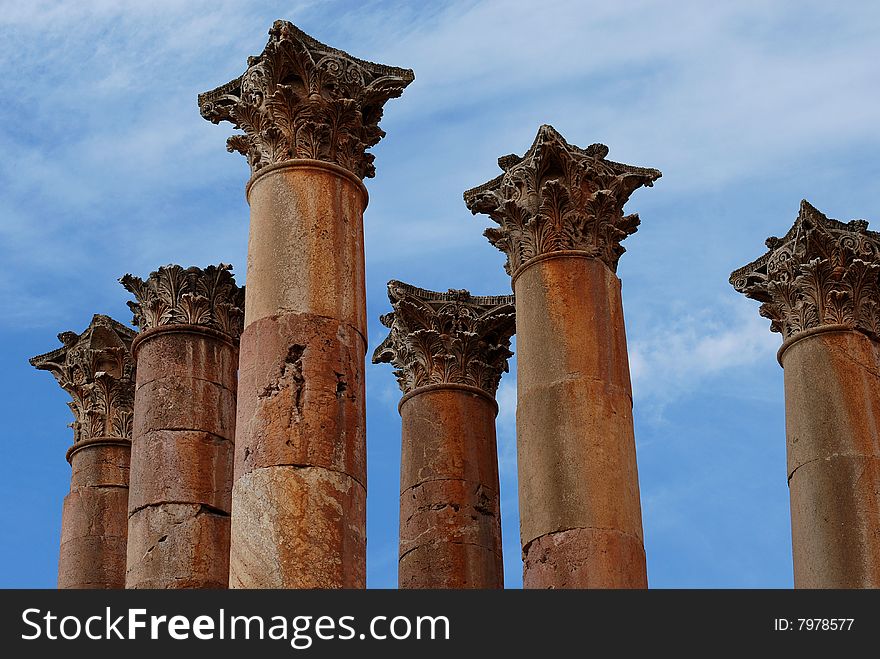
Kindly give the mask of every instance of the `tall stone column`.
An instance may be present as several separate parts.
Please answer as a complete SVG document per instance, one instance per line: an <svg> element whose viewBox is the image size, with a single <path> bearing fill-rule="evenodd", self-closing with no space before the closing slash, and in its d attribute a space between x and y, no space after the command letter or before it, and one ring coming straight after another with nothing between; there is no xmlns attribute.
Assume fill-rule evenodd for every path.
<svg viewBox="0 0 880 659"><path fill-rule="evenodd" d="M374 353L373 362L391 363L403 394L399 406L402 422L399 588L503 588L503 578L498 469L495 423L498 407L494 397L502 372L507 372L510 340L515 328L514 296L479 297L461 289L439 294L391 280L387 289L394 311L380 318L391 333Z"/></svg>
<svg viewBox="0 0 880 659"><path fill-rule="evenodd" d="M128 525L126 588L227 588L228 576L231 498L239 335L241 331L244 290L235 285L230 266L222 264L204 269L174 265L161 267L145 280L126 274L120 281L137 299L129 303L140 331L131 348L137 363Z"/></svg>
<svg viewBox="0 0 880 659"><path fill-rule="evenodd" d="M828 218L803 200L795 224L783 238L767 238L768 253L730 275L735 290L763 303L759 311L784 338L777 357L784 370L788 484L790 492L794 577L795 588L880 588L880 340L880 234L868 230L866 220L854 220L845 224Z"/></svg>
<svg viewBox="0 0 880 659"><path fill-rule="evenodd" d="M84 333L64 332L58 335L63 347L31 359L30 363L38 369L50 371L72 399L69 406L74 416L73 427L74 441L66 456L72 468L70 493L64 498L58 578L58 588L116 589L124 587L127 527L127 514L134 378L134 365L130 349L135 333L129 328L103 315L95 315Z"/></svg>
<svg viewBox="0 0 880 659"><path fill-rule="evenodd" d="M620 285L615 273L623 248L619 242L637 230L638 215L624 215L622 208L634 189L651 185L661 173L606 160L608 148L598 143L583 150L568 144L551 126L542 126L533 145L522 158L512 155L498 159L503 175L463 195L472 213L485 213L500 226L484 232L489 241L509 257L506 266L516 297L518 368L517 438L524 587L529 588L642 588L647 586L632 413L632 403Z"/></svg>
<svg viewBox="0 0 880 659"><path fill-rule="evenodd" d="M385 101L398 96L413 79L413 72L363 61L318 42L283 20L274 22L265 51L250 60L243 76L199 97L200 113L211 122L228 121L245 132L230 138L227 147L246 156L253 172L245 192L251 208L245 319L241 343L230 571L230 588L357 588L365 586L365 505L366 487L364 373L366 326L363 237L363 217L368 195L361 178L374 176L373 155L365 152L385 135L378 125Z"/></svg>

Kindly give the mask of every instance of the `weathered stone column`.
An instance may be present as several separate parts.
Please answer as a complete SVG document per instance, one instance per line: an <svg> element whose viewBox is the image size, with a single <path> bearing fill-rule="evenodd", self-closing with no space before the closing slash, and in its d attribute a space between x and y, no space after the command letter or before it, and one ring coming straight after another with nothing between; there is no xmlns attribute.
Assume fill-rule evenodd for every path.
<svg viewBox="0 0 880 659"><path fill-rule="evenodd" d="M362 220L368 194L360 179L374 175L373 156L365 152L385 135L378 125L385 101L400 95L413 78L412 71L364 62L312 39L288 22L276 21L264 52L248 60L248 69L240 78L198 97L202 115L213 122L228 121L245 132L228 140L228 148L246 155L253 173L245 191L251 208L245 322L241 342L230 575L230 588L356 588L365 586L365 501L366 489L364 372L366 317Z"/></svg>
<svg viewBox="0 0 880 659"><path fill-rule="evenodd" d="M760 314L771 320L771 330L784 336L777 358L784 369L788 483L790 492L794 578L795 588L880 588L880 342L880 234L867 230L867 221L857 219L845 224L828 218L803 200L796 223L783 238L768 238L769 253L730 275L735 289L761 302Z"/></svg>
<svg viewBox="0 0 880 659"><path fill-rule="evenodd" d="M128 526L126 588L227 588L238 350L244 292L236 285L228 264L201 268L172 265L161 267L145 281L127 274L120 281L138 300L129 303L140 331L131 348L137 363Z"/></svg>
<svg viewBox="0 0 880 659"><path fill-rule="evenodd" d="M125 570L129 473L134 383L134 365L130 349L135 333L129 328L103 315L95 315L87 329L81 334L65 332L58 335L63 347L33 358L29 362L38 369L50 371L72 399L74 443L66 453L72 468L71 488L63 503L58 588L124 588Z"/></svg>
<svg viewBox="0 0 880 659"><path fill-rule="evenodd" d="M402 422L399 588L503 588L503 577L498 470L495 423L498 407L494 397L502 373L507 371L510 341L515 328L514 296L477 297L459 289L440 294L391 280L387 289L394 311L380 318L391 333L374 353L373 362L391 363L403 394L399 406Z"/></svg>
<svg viewBox="0 0 880 659"><path fill-rule="evenodd" d="M464 195L469 210L488 214L500 227L486 230L488 240L509 256L506 266L516 295L518 371L517 443L525 588L642 588L647 586L633 426L631 391L619 278L614 274L623 248L619 242L637 230L638 215L623 215L623 206L633 191L661 177L658 170L634 167L606 160L607 147L598 143L584 150L570 145L550 126L542 126L532 146L522 158L512 155L498 159L504 174Z"/></svg>

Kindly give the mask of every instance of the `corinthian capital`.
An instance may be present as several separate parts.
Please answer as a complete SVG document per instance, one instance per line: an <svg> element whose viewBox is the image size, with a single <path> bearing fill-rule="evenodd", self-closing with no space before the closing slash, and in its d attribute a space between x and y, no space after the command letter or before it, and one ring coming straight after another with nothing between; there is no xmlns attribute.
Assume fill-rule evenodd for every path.
<svg viewBox="0 0 880 659"><path fill-rule="evenodd" d="M63 345L54 351L33 357L29 363L37 369L51 372L61 386L72 398L69 406L75 418L70 425L74 431L74 443L104 436L131 439L134 389L134 362L129 349L136 332L104 315L95 315L90 324L80 335L69 331L57 335Z"/></svg>
<svg viewBox="0 0 880 659"><path fill-rule="evenodd" d="M414 80L413 71L364 61L316 41L289 22L277 20L270 30L268 43L260 55L248 58L248 67L242 76L211 91L198 95L201 116L214 123L227 120L245 133L228 138L228 149L245 155L254 173L265 166L295 158L317 159L338 164L362 178L374 176L373 155L365 151L378 143L385 134L378 126L386 101L401 96L403 89Z"/></svg>
<svg viewBox="0 0 880 659"><path fill-rule="evenodd" d="M603 144L594 144L584 150L568 144L558 132L549 125L542 125L531 148L521 157L510 155L499 158L498 163L504 174L464 193L464 201L473 214L486 213L500 227L487 229L484 234L492 244L507 255L506 271L510 274L534 257L547 253L568 250L582 251L601 259L615 273L619 258L625 250L619 243L636 230L639 223L638 214L623 215L623 206L637 188L652 185L662 174L658 170L631 166L604 159L609 149Z"/></svg>
<svg viewBox="0 0 880 659"><path fill-rule="evenodd" d="M209 266L203 269L195 267L185 269L178 265L166 265L151 273L146 281L127 273L119 282L136 297L136 302L127 302L134 315L133 322L142 331L162 325L173 324L200 325L221 331L234 339L238 339L243 328L244 288L236 286L231 265L221 264L217 266Z"/></svg>
<svg viewBox="0 0 880 659"><path fill-rule="evenodd" d="M798 216L793 226L783 238L769 237L766 242L769 251L757 260L733 272L729 280L736 290L762 303L759 313L771 321L770 329L788 338L806 330L827 325L846 325L876 338L880 337L880 234L867 229L868 224L864 219L844 223L828 218L806 201L802 201Z"/></svg>
<svg viewBox="0 0 880 659"><path fill-rule="evenodd" d="M515 330L514 296L473 296L466 290L450 290L446 293L433 292L392 280L388 285L388 294L394 311L381 317L381 321L391 332L373 354L373 363L389 363L394 366L399 385L404 394L426 385L450 383L475 386L494 396L502 373L508 370L507 360L513 354L509 349L511 337Z"/></svg>

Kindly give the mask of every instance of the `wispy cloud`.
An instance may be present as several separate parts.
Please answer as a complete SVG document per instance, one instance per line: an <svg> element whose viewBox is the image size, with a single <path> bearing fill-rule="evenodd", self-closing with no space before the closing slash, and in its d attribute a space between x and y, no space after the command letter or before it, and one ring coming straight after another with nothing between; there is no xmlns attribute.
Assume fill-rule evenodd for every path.
<svg viewBox="0 0 880 659"><path fill-rule="evenodd" d="M856 2L832 9L823 4L783 2L770 5L684 2L671 5L644 1L621 4L547 0L537 15L534 3L454 1L429 6L291 2L267 12L257 3L217 1L135 3L101 0L87 3L52 1L10 4L0 16L7 37L0 45L0 58L15 75L0 79L0 90L7 102L0 116L13 130L1 135L4 233L0 256L13 267L58 274L76 267L97 280L133 267L148 268L173 243L173 257L193 262L210 256L199 237L217 235L209 244L239 262L243 259L242 229L248 211L240 188L248 173L244 160L223 150L229 126L211 127L198 116L194 95L241 72L246 55L260 51L272 18L288 16L320 38L360 56L416 69L417 81L385 111L390 137L378 146L380 177L369 185L375 196L368 221L367 252L371 263L383 264L433 255L438 259L490 259L491 251L460 201L461 191L494 175L494 157L526 148L539 123L554 122L574 143L609 142L614 158L663 168L664 195L773 171L810 153L833 151L856 141L878 140L873 110L880 100L872 63L880 57L880 46L869 29L880 19L880 6ZM36 299L52 294L35 288L25 293ZM503 287L505 277L499 271L492 286Z"/></svg>
<svg viewBox="0 0 880 659"><path fill-rule="evenodd" d="M73 303L124 316L123 293L114 280L126 271L145 273L168 260L201 265L222 260L234 262L243 278L247 207L240 193L247 166L231 158L224 163L230 168L211 166L212 158L224 158L223 138L199 116L194 99L199 91L224 81L228 71L241 66L249 43L259 44L267 26L256 7L236 2L134 3L103 1L85 3L63 2L20 3L6 7L0 16L5 38L0 45L0 59L14 75L0 79L0 91L7 101L0 113L4 125L14 127L0 135L0 183L4 189L0 201L0 258L17 281L0 287L0 306L13 309L28 301L28 314L4 314L1 324L38 327L74 312ZM228 189L232 173L237 174L236 205L223 204L216 193Z"/></svg>
<svg viewBox="0 0 880 659"><path fill-rule="evenodd" d="M768 321L759 316L754 304L744 299L715 307L696 311L683 316L661 319L647 334L633 340L629 348L630 365L635 404L644 403L654 406L660 406L695 393L699 387L733 369L764 361L771 361L781 341L779 337L768 330Z"/></svg>
<svg viewBox="0 0 880 659"><path fill-rule="evenodd" d="M539 122L553 122L575 141L602 140L614 145L616 155L663 167L668 176L663 185L690 188L714 184L797 160L797 154L820 153L868 138L879 142L873 110L880 100L873 63L880 55L875 29L880 17L877 3L849 3L835 6L814 2L743 3L657 2L598 3L569 0L547 0L537 14L533 2L450 2L429 19L417 21L408 12L375 15L376 30L368 30L374 50L390 61L405 62L417 70L419 79L394 115L413 122L426 114L443 117L445 125L423 139L432 146L438 141L462 156L476 148L500 155L526 141ZM462 157L460 164L466 171L477 165ZM491 117L480 108L495 108Z"/></svg>
<svg viewBox="0 0 880 659"><path fill-rule="evenodd" d="M244 279L248 208L242 191L249 172L244 159L223 149L230 126L211 126L197 114L196 94L241 74L247 56L260 52L273 18L289 18L321 40L364 58L415 69L417 80L385 112L386 137L376 148L378 177L368 183L371 199L366 219L368 300L371 318L387 310L383 283L400 277L439 291L451 286L490 294L510 291L502 256L479 234L490 221L469 216L460 193L498 174L495 158L527 149L540 123L553 123L573 144L608 143L612 159L660 168L665 174L655 190L639 192L632 209L644 211L645 227L628 241L622 269L637 416L648 417L677 401L686 401L696 416L709 407L720 382L759 362L771 361L779 341L747 300L732 301L726 273L760 253L763 238L787 230L800 198L823 190L820 206L833 216L874 218L877 132L880 3L783 0L775 3L543 0L459 0L431 3L286 2L273 5L235 0L129 2L121 0L7 2L0 14L0 60L4 64L0 174L0 328L38 326L49 338L100 311L129 319L116 278L128 270L143 275L162 263L200 264L229 260ZM515 376L510 373L499 387L498 440L507 511L515 509ZM368 369L371 424L389 427L399 393L386 366ZM371 488L371 505L396 509L394 469L382 464ZM655 497L665 462L643 489L650 511L701 496ZM508 553L516 553L516 534L505 527ZM395 443L375 435L373 449Z"/></svg>

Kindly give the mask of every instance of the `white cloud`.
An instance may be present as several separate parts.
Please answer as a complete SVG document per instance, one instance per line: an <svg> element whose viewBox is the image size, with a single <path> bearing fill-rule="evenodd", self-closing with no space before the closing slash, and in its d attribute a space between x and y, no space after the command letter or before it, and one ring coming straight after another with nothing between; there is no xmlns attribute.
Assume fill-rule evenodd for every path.
<svg viewBox="0 0 880 659"><path fill-rule="evenodd" d="M730 370L765 360L772 360L781 342L779 335L769 332L769 321L760 317L753 302L742 299L710 309L705 309L670 320L661 320L649 330L648 334L630 340L629 355L635 405L643 402L661 405L695 392L703 383Z"/></svg>
<svg viewBox="0 0 880 659"><path fill-rule="evenodd" d="M691 189L769 170L783 162L796 162L797 154L822 152L866 139L878 140L873 109L880 101L874 64L880 57L880 45L870 27L880 21L880 5L873 3L824 4L805 2L747 3L738 2L616 3L546 0L537 11L533 2L452 2L430 19L417 21L407 12L358 16L357 31L373 36L365 47L388 61L414 67L418 76L403 102L390 111L406 122L433 115L444 118L435 135L422 138L434 149L438 141L455 154L459 169L492 166L491 157L474 162L465 155L475 152L497 154L524 150L539 123L553 122L574 142L604 141L612 146L612 156L663 169L667 176L663 186ZM376 27L364 31L363 19Z"/></svg>

